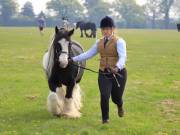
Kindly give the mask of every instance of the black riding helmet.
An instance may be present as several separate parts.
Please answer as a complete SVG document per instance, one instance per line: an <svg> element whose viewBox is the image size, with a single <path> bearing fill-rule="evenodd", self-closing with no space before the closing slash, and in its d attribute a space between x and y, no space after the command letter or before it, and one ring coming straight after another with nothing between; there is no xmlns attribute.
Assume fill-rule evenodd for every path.
<svg viewBox="0 0 180 135"><path fill-rule="evenodd" d="M114 22L112 18L108 16L106 16L101 20L100 24L100 28L104 28L108 27L112 28L116 26L115 25Z"/></svg>

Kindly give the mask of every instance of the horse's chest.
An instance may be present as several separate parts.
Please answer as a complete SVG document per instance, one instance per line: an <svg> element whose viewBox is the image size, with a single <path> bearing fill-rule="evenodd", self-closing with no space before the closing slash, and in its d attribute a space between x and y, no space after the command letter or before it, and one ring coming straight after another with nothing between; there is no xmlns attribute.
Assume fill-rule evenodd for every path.
<svg viewBox="0 0 180 135"><path fill-rule="evenodd" d="M71 83L75 81L75 76L70 72L59 72L58 74L58 78L59 82L65 85L69 85Z"/></svg>

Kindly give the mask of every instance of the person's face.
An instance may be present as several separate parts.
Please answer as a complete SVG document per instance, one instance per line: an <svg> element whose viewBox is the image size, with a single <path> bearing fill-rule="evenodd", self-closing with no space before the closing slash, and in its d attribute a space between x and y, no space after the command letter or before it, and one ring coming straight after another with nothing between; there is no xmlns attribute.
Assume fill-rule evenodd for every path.
<svg viewBox="0 0 180 135"><path fill-rule="evenodd" d="M101 28L102 35L105 37L110 37L114 31L114 28L108 27L104 27L106 28Z"/></svg>

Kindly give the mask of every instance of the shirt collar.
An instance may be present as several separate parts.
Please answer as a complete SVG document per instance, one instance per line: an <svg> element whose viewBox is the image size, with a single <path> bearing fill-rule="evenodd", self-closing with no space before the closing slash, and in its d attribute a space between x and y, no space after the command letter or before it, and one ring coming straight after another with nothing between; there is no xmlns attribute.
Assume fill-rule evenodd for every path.
<svg viewBox="0 0 180 135"><path fill-rule="evenodd" d="M107 39L109 40L112 39L112 38L114 34L113 32L109 37L104 37L104 40Z"/></svg>

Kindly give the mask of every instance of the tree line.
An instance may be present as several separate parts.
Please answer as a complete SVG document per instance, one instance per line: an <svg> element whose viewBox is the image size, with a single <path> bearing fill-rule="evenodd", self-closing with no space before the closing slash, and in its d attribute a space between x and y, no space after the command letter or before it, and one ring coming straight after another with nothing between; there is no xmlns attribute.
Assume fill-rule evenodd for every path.
<svg viewBox="0 0 180 135"><path fill-rule="evenodd" d="M22 8L18 11L18 3L14 0L0 0L0 26L33 26L37 25L37 19L40 15L45 17L47 26L51 26L58 25L62 22L61 17L67 17L71 23L78 22L76 21L82 20L95 22L99 27L99 23L102 17L108 15L114 18L116 26L122 28L156 28L167 29L176 27L176 23L180 22L180 0L148 0L145 4L141 6L137 4L135 0L115 0L111 3L106 2L102 0L85 0L84 3L81 3L77 0L52 0L46 3L46 8L48 12L45 13L41 12L35 15L33 6L31 2L27 1Z"/></svg>

